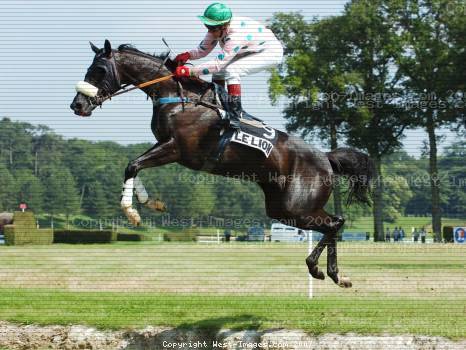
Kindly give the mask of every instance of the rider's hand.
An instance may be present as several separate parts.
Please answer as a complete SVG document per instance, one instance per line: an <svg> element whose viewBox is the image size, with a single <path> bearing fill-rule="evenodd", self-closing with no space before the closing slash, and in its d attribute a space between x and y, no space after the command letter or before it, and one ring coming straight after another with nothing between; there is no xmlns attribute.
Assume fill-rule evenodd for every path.
<svg viewBox="0 0 466 350"><path fill-rule="evenodd" d="M180 67L176 67L176 69L174 75L176 78L189 77L193 76L192 72L189 67L185 66L178 66Z"/></svg>
<svg viewBox="0 0 466 350"><path fill-rule="evenodd" d="M178 54L175 58L175 62L180 63L178 64L184 65L191 57L190 53L188 52L183 52L185 53Z"/></svg>

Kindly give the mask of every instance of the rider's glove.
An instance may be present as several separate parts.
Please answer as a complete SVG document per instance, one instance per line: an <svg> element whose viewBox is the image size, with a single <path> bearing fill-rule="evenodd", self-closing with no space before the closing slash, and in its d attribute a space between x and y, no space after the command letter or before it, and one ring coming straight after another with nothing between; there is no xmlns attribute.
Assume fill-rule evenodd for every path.
<svg viewBox="0 0 466 350"><path fill-rule="evenodd" d="M175 58L175 62L180 63L178 64L184 65L191 57L190 53L188 52L183 52L185 53L178 54Z"/></svg>
<svg viewBox="0 0 466 350"><path fill-rule="evenodd" d="M188 67L186 66L179 66L178 68L177 66L174 75L177 78L188 77L195 76L194 72Z"/></svg>

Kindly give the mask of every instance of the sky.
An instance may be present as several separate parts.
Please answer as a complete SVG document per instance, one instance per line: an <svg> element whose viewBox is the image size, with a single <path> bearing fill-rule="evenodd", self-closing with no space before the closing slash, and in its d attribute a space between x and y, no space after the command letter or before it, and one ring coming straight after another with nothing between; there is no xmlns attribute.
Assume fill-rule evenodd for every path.
<svg viewBox="0 0 466 350"><path fill-rule="evenodd" d="M95 110L91 118L82 118L74 115L69 106L75 94L74 85L82 79L93 57L89 41L102 48L105 39L109 39L115 48L121 43L131 43L141 50L150 53L159 53L167 50L160 38L165 38L176 54L196 47L205 34L205 29L197 18L212 1L184 0L175 1L141 0L126 1L108 0L84 0L74 1L52 0L0 0L0 118L7 117L13 120L46 125L66 138L80 138L95 141L113 141L125 144L155 141L150 129L152 106L143 93L136 91L119 96L104 104L103 108ZM234 15L246 16L265 21L277 12L300 12L307 19L337 15L342 12L346 1L338 0L279 0L230 0L224 2L232 8ZM264 72L243 78L243 106L248 112L261 118L270 125L280 130L285 130L285 120L282 115L283 102L273 107L268 98L268 73ZM427 136L423 130L409 130L404 140L404 148L410 155L419 156ZM440 134L445 135L440 148L455 140L455 135L444 129ZM315 146L325 148L316 141Z"/></svg>

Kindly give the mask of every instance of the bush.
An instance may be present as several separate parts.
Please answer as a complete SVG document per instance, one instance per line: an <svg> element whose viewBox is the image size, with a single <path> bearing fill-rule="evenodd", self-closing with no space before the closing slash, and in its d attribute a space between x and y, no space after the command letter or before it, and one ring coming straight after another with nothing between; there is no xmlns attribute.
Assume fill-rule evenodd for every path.
<svg viewBox="0 0 466 350"><path fill-rule="evenodd" d="M58 230L54 232L53 239L53 243L60 243L81 244L104 243L109 243L116 239L116 233L109 230L102 231L84 230Z"/></svg>
<svg viewBox="0 0 466 350"><path fill-rule="evenodd" d="M4 230L5 244L10 245L39 244L51 244L53 240L53 233L51 229L37 229L35 218L33 212L14 212L13 225L5 225Z"/></svg>
<svg viewBox="0 0 466 350"><path fill-rule="evenodd" d="M444 242L454 243L453 231L453 227L451 226L444 226L443 229L443 238Z"/></svg>
<svg viewBox="0 0 466 350"><path fill-rule="evenodd" d="M35 228L33 230L21 228L17 228L16 225L5 225L4 228L5 245L18 245L33 244L42 245L51 244L53 240L53 231L50 229L43 229L39 230Z"/></svg>
<svg viewBox="0 0 466 350"><path fill-rule="evenodd" d="M165 233L164 233L163 237L164 241L179 241L190 242L195 241L197 240L197 236L200 232L199 229L195 228L189 228L176 233L175 232Z"/></svg>
<svg viewBox="0 0 466 350"><path fill-rule="evenodd" d="M145 236L142 234L138 234L122 233L118 233L117 236L117 240L120 241L142 241L147 240Z"/></svg>

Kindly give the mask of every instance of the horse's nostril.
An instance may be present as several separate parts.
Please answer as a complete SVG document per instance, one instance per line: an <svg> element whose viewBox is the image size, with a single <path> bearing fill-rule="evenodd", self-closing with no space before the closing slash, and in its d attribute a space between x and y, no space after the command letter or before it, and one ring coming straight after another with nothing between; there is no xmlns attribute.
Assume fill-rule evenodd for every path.
<svg viewBox="0 0 466 350"><path fill-rule="evenodd" d="M79 110L83 109L82 108L82 104L78 102L77 101L74 105L74 109Z"/></svg>

